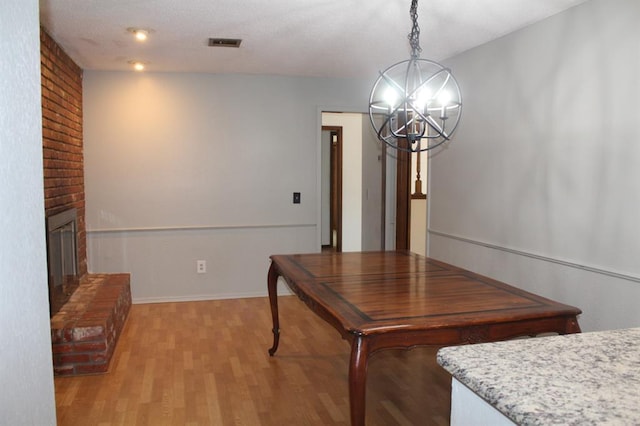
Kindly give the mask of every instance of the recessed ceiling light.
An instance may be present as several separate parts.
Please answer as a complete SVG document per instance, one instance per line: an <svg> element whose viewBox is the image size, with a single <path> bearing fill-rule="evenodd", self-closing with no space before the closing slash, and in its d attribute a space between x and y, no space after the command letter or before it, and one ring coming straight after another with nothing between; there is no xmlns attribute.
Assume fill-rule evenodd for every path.
<svg viewBox="0 0 640 426"><path fill-rule="evenodd" d="M136 28L131 27L127 29L127 31L133 34L138 41L145 41L148 37L148 36L151 31L146 29Z"/></svg>
<svg viewBox="0 0 640 426"><path fill-rule="evenodd" d="M137 71L143 71L145 68L146 62L145 62L133 60L127 62L134 67L133 68Z"/></svg>

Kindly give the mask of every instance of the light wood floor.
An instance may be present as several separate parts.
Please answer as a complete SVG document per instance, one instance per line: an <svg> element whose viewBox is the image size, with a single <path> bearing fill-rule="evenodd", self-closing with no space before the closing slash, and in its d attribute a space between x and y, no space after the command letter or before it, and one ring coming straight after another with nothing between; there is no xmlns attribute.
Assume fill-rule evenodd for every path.
<svg viewBox="0 0 640 426"><path fill-rule="evenodd" d="M273 358L266 353L272 342L270 310L267 298L261 298L140 305L133 305L108 373L94 376L55 378L58 425L345 425L349 425L348 372L349 345L337 332L314 314L294 296L280 297L281 340L279 350ZM437 348L418 348L410 351L385 351L372 356L369 365L367 391L367 424L376 426L401 425L448 425L450 409L450 376L434 362Z"/></svg>

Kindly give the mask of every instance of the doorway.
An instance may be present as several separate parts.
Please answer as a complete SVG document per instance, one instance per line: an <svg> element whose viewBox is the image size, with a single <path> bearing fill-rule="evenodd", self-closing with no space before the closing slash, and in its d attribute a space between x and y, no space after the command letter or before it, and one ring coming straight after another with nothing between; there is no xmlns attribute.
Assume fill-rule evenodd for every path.
<svg viewBox="0 0 640 426"><path fill-rule="evenodd" d="M341 126L322 126L322 154L325 159L322 164L329 165L322 170L323 189L325 188L323 195L323 226L322 245L322 250L327 251L342 252L342 162L343 158L342 151L342 140L343 130Z"/></svg>
<svg viewBox="0 0 640 426"><path fill-rule="evenodd" d="M341 252L362 251L393 250L395 246L396 198L396 150L388 150L379 140L368 115L360 112L337 112L320 110L320 127L318 136L318 171L319 193L318 220L320 225L318 231L318 249L336 249L339 242ZM330 225L331 202L330 181L331 172L330 162L332 141L331 130L338 132L336 136L336 147L337 159L333 162L342 166L334 168L336 183L334 187L335 200L334 221L335 226ZM332 240L334 234L336 239Z"/></svg>

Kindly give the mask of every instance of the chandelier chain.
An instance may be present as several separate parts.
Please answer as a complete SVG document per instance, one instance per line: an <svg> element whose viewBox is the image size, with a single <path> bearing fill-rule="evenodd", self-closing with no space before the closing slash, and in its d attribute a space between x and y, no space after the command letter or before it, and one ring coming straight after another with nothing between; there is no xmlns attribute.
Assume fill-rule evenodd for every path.
<svg viewBox="0 0 640 426"><path fill-rule="evenodd" d="M410 10L410 14L412 22L412 28L410 33L408 37L411 48L411 57L415 59L419 57L420 53L422 50L419 43L420 29L417 21L418 17L417 9L418 5L418 0L412 0Z"/></svg>

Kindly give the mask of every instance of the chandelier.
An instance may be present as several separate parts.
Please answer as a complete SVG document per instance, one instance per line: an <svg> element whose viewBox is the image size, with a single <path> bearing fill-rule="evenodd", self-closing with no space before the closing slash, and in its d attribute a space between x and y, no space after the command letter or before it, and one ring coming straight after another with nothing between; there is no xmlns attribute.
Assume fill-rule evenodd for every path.
<svg viewBox="0 0 640 426"><path fill-rule="evenodd" d="M396 63L381 72L372 89L369 102L369 114L372 125L379 139L395 149L412 152L426 151L434 148L449 140L456 129L461 118L462 102L459 86L449 69L434 61L418 58L422 50L419 44L420 29L417 22L417 0L412 0L410 11L412 29L408 37L411 49L410 59Z"/></svg>

